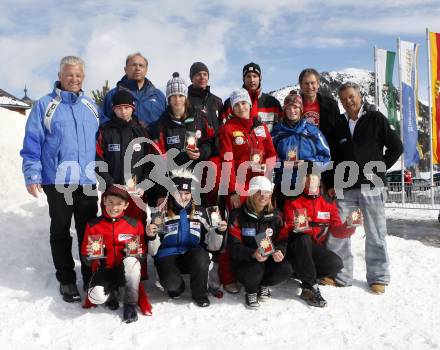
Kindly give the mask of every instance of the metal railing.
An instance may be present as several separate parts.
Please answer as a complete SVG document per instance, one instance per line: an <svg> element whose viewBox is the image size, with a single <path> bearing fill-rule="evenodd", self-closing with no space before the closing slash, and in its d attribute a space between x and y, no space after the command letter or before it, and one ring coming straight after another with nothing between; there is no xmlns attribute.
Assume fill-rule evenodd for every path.
<svg viewBox="0 0 440 350"><path fill-rule="evenodd" d="M389 182L386 187L386 207L397 208L420 209L425 209L440 210L440 187L438 184L431 187L429 183L412 183L414 184L405 183L402 190L402 182Z"/></svg>

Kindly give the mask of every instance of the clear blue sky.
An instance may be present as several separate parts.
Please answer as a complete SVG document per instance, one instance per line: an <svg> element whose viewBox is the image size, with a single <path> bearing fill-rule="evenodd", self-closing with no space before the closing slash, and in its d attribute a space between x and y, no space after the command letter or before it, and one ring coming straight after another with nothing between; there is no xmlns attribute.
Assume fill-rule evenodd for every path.
<svg viewBox="0 0 440 350"><path fill-rule="evenodd" d="M219 2L202 0L192 1L15 1L8 0L0 2L0 87L22 98L24 84L27 84L30 97L36 99L49 91L56 77L59 59L68 54L80 55L86 62L86 78L84 86L86 92L101 86L106 78L112 86L122 77L126 54L141 51L150 61L148 76L156 86L163 90L173 71L179 71L187 80L191 63L200 60L210 67L212 91L225 98L232 89L241 85L241 66L251 61L260 63L263 74L263 90L268 91L296 83L298 74L304 67L314 67L321 71L332 71L351 67L373 70L373 45L395 51L397 37L421 44L419 61L420 81L420 98L427 99L427 73L425 27L440 33L440 0L399 0L358 2L345 0L325 1L263 1L227 0Z"/></svg>

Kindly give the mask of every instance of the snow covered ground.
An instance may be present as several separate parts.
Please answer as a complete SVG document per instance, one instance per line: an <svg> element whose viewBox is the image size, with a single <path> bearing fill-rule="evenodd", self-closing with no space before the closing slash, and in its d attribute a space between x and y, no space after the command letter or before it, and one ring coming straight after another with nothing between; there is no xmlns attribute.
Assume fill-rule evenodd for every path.
<svg viewBox="0 0 440 350"><path fill-rule="evenodd" d="M392 282L383 296L369 294L365 280L364 245L363 233L361 229L353 236L353 248L355 263L355 284L349 288L322 287L322 293L329 303L328 307L323 309L309 307L297 297L299 292L297 282L290 280L274 288L272 300L262 306L259 311L249 311L243 307L244 294L235 296L227 295L221 300L211 298L212 306L204 310L191 303L188 290L180 301L170 301L154 284L154 277L145 284L154 308L152 317L141 316L138 322L128 325L121 322L120 314L100 307L91 311L85 311L77 304L64 304L58 292L58 285L54 276L48 241L48 209L43 195L36 201L26 193L21 175L21 163L18 153L21 147L25 118L18 115L7 115L0 110L1 118L8 118L0 130L0 137L2 173L0 180L0 224L3 229L0 235L0 337L0 349L254 349L264 347L275 349L434 349L440 348L439 248L426 246L419 242L393 237L388 239L391 262ZM403 210L392 209L386 212L401 218L408 214ZM432 218L420 213L410 218L422 222Z"/></svg>

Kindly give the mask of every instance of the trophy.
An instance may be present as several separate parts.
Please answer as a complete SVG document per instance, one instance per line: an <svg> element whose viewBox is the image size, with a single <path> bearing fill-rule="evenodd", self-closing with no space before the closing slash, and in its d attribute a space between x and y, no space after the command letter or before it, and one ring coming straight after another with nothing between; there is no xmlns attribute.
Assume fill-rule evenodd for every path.
<svg viewBox="0 0 440 350"><path fill-rule="evenodd" d="M287 153L287 160L289 161L293 161L293 162L298 160L297 155L298 151L297 153L297 147L296 147L289 149Z"/></svg>
<svg viewBox="0 0 440 350"><path fill-rule="evenodd" d="M362 213L360 209L357 209L349 214L347 218L347 225L350 227L355 227L362 226L363 224L363 217Z"/></svg>
<svg viewBox="0 0 440 350"><path fill-rule="evenodd" d="M129 257L139 257L142 253L141 245L140 240L140 236L132 236L131 238L127 240L125 244L125 248L126 256Z"/></svg>
<svg viewBox="0 0 440 350"><path fill-rule="evenodd" d="M211 206L213 207L208 207L206 210L209 221L211 227L217 228L218 227L221 220L222 220L218 206Z"/></svg>
<svg viewBox="0 0 440 350"><path fill-rule="evenodd" d="M258 149L251 149L251 153L250 157L251 165L252 170L256 172L265 172L265 164L262 164L263 160L263 151Z"/></svg>
<svg viewBox="0 0 440 350"><path fill-rule="evenodd" d="M151 213L151 223L157 226L159 234L160 233L164 231L164 224L165 220L164 213L160 211L156 211Z"/></svg>
<svg viewBox="0 0 440 350"><path fill-rule="evenodd" d="M100 259L105 257L104 252L103 236L98 234L96 235L89 235L88 238L88 246L91 248L88 248L88 260L93 260Z"/></svg>
<svg viewBox="0 0 440 350"><path fill-rule="evenodd" d="M274 253L275 249L271 239L266 233L267 232L258 233L255 237L260 255L263 256L268 256Z"/></svg>
<svg viewBox="0 0 440 350"><path fill-rule="evenodd" d="M137 192L136 185L137 187L137 178L135 174L133 177L126 182L126 189L129 194L132 194Z"/></svg>
<svg viewBox="0 0 440 350"><path fill-rule="evenodd" d="M196 133L192 131L186 131L185 140L185 150L188 151L195 151L197 148L197 140Z"/></svg>
<svg viewBox="0 0 440 350"><path fill-rule="evenodd" d="M307 210L304 208L294 209L294 232L302 232L308 230L309 228L307 213Z"/></svg>

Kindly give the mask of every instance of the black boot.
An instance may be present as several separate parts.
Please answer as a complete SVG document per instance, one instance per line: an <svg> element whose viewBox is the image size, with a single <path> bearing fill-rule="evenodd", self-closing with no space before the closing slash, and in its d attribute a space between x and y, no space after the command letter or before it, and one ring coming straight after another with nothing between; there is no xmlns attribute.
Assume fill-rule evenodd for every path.
<svg viewBox="0 0 440 350"><path fill-rule="evenodd" d="M208 307L210 304L210 302L207 296L203 296L205 297L195 298L194 297L194 301L197 306L202 307Z"/></svg>
<svg viewBox="0 0 440 350"><path fill-rule="evenodd" d="M317 307L323 307L327 306L327 302L321 295L318 285L317 284L313 286L312 287L303 285L302 290L302 294L301 292L300 298L306 301L309 305Z"/></svg>
<svg viewBox="0 0 440 350"><path fill-rule="evenodd" d="M138 316L135 304L126 304L128 303L124 304L123 315L123 322L128 323L135 322L138 320Z"/></svg>
<svg viewBox="0 0 440 350"><path fill-rule="evenodd" d="M81 298L79 292L75 283L70 283L72 284L60 284L60 285L59 289L64 301L67 302L71 303L76 302L80 302Z"/></svg>
<svg viewBox="0 0 440 350"><path fill-rule="evenodd" d="M111 292L108 300L106 301L105 306L109 308L111 310L117 310L119 307L119 302L114 292Z"/></svg>
<svg viewBox="0 0 440 350"><path fill-rule="evenodd" d="M168 291L168 296L172 299L176 300L180 298L180 295L184 292L185 288L185 284L183 280L178 290L176 291Z"/></svg>

